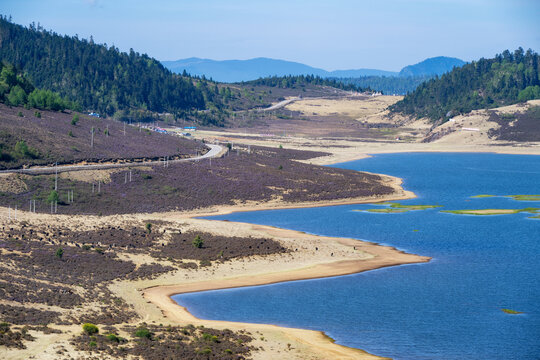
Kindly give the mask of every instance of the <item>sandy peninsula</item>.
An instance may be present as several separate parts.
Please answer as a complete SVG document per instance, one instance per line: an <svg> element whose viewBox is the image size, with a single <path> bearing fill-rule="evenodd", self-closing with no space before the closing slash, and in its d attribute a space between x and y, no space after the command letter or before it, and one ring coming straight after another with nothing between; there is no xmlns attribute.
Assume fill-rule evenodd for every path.
<svg viewBox="0 0 540 360"><path fill-rule="evenodd" d="M135 224L141 228L147 223L166 222L168 228L184 231L205 231L218 235L274 239L287 249L288 253L259 256L243 257L223 262L213 262L212 266L202 267L196 270L179 268L152 279L128 280L115 280L108 287L113 294L131 306L142 322L151 324L204 326L210 328L248 331L254 338L252 345L259 349L250 355L255 359L273 359L277 358L298 359L375 359L380 358L363 351L336 344L322 332L300 329L285 328L272 325L251 324L197 319L184 308L176 304L170 297L175 294L208 290L250 286L290 281L346 275L383 267L405 264L428 262L430 258L406 253L393 248L353 239L317 236L268 226L201 219L196 217L240 211L337 205L398 200L415 197L413 193L401 189L401 179L383 175L383 182L394 189L394 193L386 196L311 203L297 203L291 204L280 201L211 208L198 211L102 216L74 216L31 213L19 209L16 220L36 228L52 226L64 229L90 230L111 225L125 227ZM80 327L72 325L50 325L60 330L63 334L52 334L32 333L37 340L27 343L26 350L8 349L1 357L8 359L19 359L33 356L37 359L53 359L59 346L68 354L76 357L85 355L70 344L70 337L80 333ZM154 263L170 265L168 259L158 260L146 254L123 253L118 256L134 262L138 267ZM6 218L9 210L1 207L0 216Z"/></svg>
<svg viewBox="0 0 540 360"><path fill-rule="evenodd" d="M233 232L255 236L266 236L294 246L296 251L293 256L279 259L250 259L250 265L243 266L243 271L239 272L230 268L225 271L218 269L211 276L204 279L199 277L190 281L178 282L172 279L161 281L153 287L148 283L142 292L144 299L158 307L168 320L180 323L188 323L216 328L244 329L252 332L264 334L266 344L265 349L269 346L271 351L260 351L253 354L254 359L269 359L276 358L276 351L287 351L286 358L295 359L381 359L366 352L336 344L322 332L266 325L198 319L171 299L173 295L192 292L261 285L290 281L330 277L357 273L383 267L426 262L431 258L405 253L394 248L354 239L323 237L267 226L195 219L193 217L223 214L239 211L250 211L274 209L342 205L406 199L415 197L414 193L401 189L401 179L384 175L385 184L390 185L395 189L395 193L386 197L349 199L319 203L288 204L280 202L269 204L258 204L229 207L224 207L196 212L184 213L154 214L165 220L182 219L200 224L215 231ZM284 338L294 351L283 348Z"/></svg>

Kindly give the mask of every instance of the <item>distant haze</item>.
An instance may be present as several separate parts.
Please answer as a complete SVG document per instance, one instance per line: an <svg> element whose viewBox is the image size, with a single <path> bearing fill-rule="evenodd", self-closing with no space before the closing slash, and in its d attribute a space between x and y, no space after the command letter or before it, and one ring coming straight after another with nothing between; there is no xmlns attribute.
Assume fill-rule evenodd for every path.
<svg viewBox="0 0 540 360"><path fill-rule="evenodd" d="M465 64L462 59L441 57L427 59L417 64L406 66L400 72L396 72L374 69L357 69L329 71L295 62L265 58L258 58L246 60L228 60L220 61L207 59L191 58L174 61L162 61L163 65L172 71L178 73L185 71L192 75L201 76L222 82L236 82L253 80L263 77L293 75L314 75L323 77L354 78L366 76L415 76L440 75L451 70L453 67Z"/></svg>

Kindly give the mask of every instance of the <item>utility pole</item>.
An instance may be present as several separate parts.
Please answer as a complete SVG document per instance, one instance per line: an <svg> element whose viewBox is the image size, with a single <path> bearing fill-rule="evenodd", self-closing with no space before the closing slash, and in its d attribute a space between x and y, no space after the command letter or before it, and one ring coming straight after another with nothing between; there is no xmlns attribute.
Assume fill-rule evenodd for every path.
<svg viewBox="0 0 540 360"><path fill-rule="evenodd" d="M55 189L53 190L57 191L58 178L57 165L57 161L55 164Z"/></svg>

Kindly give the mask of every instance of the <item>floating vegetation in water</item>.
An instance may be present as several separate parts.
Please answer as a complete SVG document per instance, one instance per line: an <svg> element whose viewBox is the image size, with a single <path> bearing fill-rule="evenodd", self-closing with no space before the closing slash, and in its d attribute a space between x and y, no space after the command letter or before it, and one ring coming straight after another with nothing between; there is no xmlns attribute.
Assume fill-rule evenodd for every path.
<svg viewBox="0 0 540 360"><path fill-rule="evenodd" d="M440 205L405 205L398 203L385 202L377 205L389 206L388 207L381 209L354 210L353 211L363 212L380 213L403 213L411 211L425 210L427 209L441 207Z"/></svg>
<svg viewBox="0 0 540 360"><path fill-rule="evenodd" d="M540 195L510 195L506 196L509 197L515 200L520 201L540 201Z"/></svg>
<svg viewBox="0 0 540 360"><path fill-rule="evenodd" d="M449 213L463 215L500 215L515 214L524 212L534 214L540 213L540 208L526 208L522 209L483 209L461 210L442 210L439 212L445 213ZM534 216L533 218L540 218L540 216Z"/></svg>
<svg viewBox="0 0 540 360"><path fill-rule="evenodd" d="M507 314L511 314L514 315L519 314L523 314L523 312L517 311L510 309L509 309L504 308L500 310Z"/></svg>
<svg viewBox="0 0 540 360"><path fill-rule="evenodd" d="M522 201L540 201L540 195L529 194L527 195L504 195L500 197L512 198L513 200ZM486 198L497 197L497 195L481 194L479 195L471 196L471 198Z"/></svg>

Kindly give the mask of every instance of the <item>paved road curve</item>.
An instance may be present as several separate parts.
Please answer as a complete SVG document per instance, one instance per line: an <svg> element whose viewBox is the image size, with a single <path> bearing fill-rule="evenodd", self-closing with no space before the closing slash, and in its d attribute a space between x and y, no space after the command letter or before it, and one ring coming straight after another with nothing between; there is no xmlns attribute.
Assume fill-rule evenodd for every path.
<svg viewBox="0 0 540 360"><path fill-rule="evenodd" d="M5 170L0 171L0 173L18 173L35 175L36 174L53 174L57 171L58 173L63 172L86 170L98 170L116 168L130 167L154 165L158 165L163 164L163 161L149 161L145 162L139 162L115 164L102 164L80 165L68 165L58 166L57 169L53 166L41 167L36 167L25 169ZM203 155L189 158L173 160L169 160L169 163L175 163L201 160L216 157L223 151L222 145L210 144L205 145L211 149Z"/></svg>

